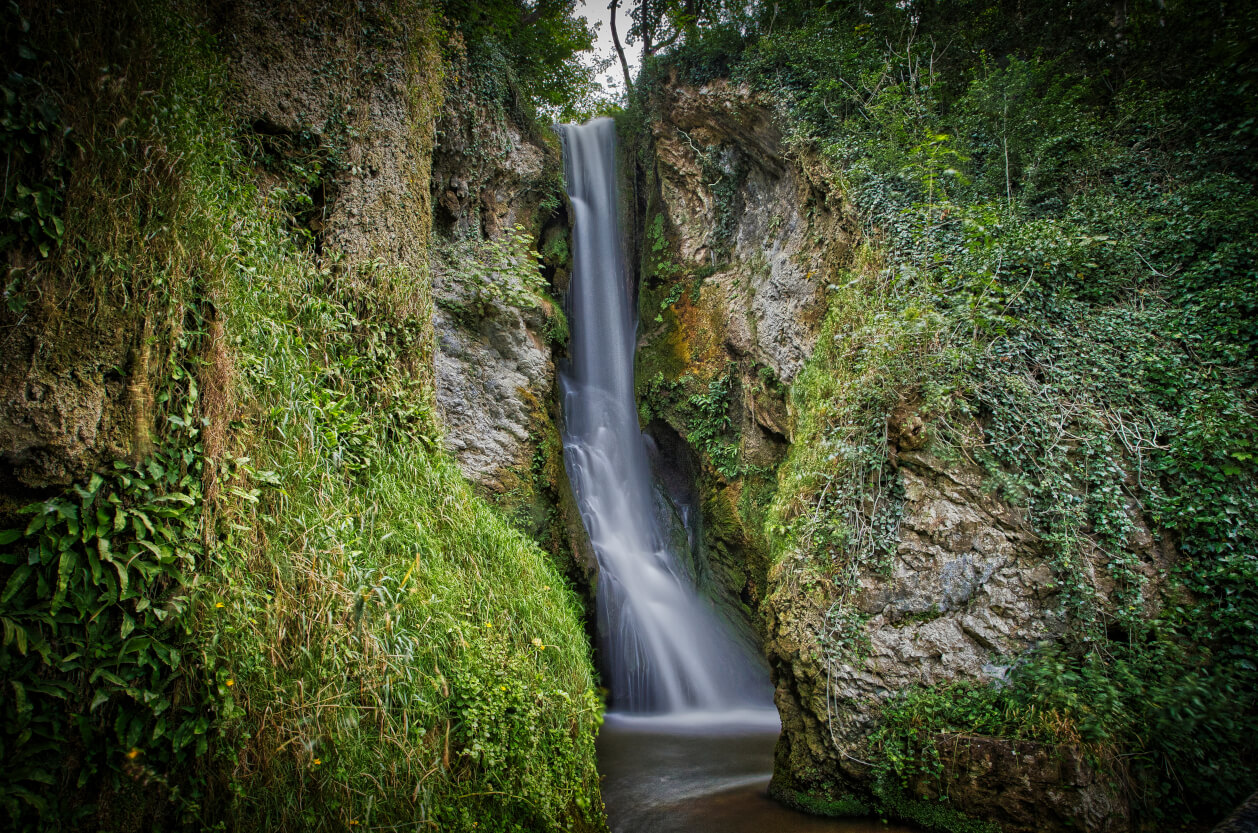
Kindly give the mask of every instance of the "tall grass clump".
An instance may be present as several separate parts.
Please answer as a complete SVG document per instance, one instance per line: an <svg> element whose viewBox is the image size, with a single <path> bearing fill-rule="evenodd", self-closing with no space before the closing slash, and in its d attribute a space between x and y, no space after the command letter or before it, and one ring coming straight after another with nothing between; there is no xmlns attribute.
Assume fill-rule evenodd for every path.
<svg viewBox="0 0 1258 833"><path fill-rule="evenodd" d="M396 369L419 315L391 322L401 340L379 339L359 300L337 294L335 275L281 238L266 219L243 229L240 266L231 290L238 393L247 406L238 429L244 440L226 482L246 499L220 521L229 532L220 556L221 575L207 591L206 626L218 632L213 651L244 714L228 729L226 750L237 759L231 782L235 823L317 829L410 821L451 829L552 830L575 818L599 819L592 741L600 713L577 599L535 544L474 495L450 460L436 450L432 420L421 391L411 390ZM425 276L367 264L359 280L406 288Z"/></svg>

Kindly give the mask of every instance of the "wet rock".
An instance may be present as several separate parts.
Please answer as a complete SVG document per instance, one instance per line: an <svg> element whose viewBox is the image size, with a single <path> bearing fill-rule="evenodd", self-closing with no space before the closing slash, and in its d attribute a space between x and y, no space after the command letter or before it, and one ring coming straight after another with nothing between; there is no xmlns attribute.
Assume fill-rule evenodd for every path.
<svg viewBox="0 0 1258 833"><path fill-rule="evenodd" d="M942 791L948 795L955 806L964 807L968 814L997 822L1005 833L1035 833L1084 829L1101 833L1118 833L1130 828L1129 809L1117 786L1098 774L1088 761L1084 748L1074 745L1051 745L989 737L939 735L934 739L941 759L947 762L942 781L922 780L912 785L912 791L922 798L936 799Z"/></svg>

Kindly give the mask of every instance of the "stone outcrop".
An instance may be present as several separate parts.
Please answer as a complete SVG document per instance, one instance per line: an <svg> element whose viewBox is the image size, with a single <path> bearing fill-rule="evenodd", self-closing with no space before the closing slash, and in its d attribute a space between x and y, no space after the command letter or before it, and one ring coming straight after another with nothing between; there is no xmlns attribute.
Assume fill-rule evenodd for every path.
<svg viewBox="0 0 1258 833"><path fill-rule="evenodd" d="M1010 661L1066 630L1056 580L1026 515L984 489L984 472L972 463L939 459L924 449L897 451L898 477L904 496L896 546L888 565L874 565L859 572L852 606L857 624L843 638L861 642L864 650L831 654L825 647L835 638L835 624L824 615L834 600L824 592L801 593L791 575L792 559L778 560L770 577L768 653L776 671L779 704L784 726L773 790L783 800L798 801L799 794L836 797L866 788L870 775L864 741L877 725L880 703L909 687L963 682L995 682L1004 678ZM1126 830L1128 810L1116 787L1094 772L1079 750L991 738L938 737L936 744L945 767L944 785L953 805L976 817L998 821L1005 831ZM936 799L938 787L919 783L916 797Z"/></svg>
<svg viewBox="0 0 1258 833"><path fill-rule="evenodd" d="M1027 513L994 495L985 470L961 456L937 457L925 420L907 404L888 416L886 462L893 523L885 556L856 566L841 600L834 579L809 574L806 554L778 553L770 566L763 511L778 485L775 472L793 440L795 418L786 392L814 350L825 308L825 279L851 265L854 213L836 192L823 161L783 140L769 103L725 81L690 87L673 78L658 93L652 127L654 166L645 175L638 382L652 432L679 435L703 461L700 490L710 560L717 579L758 614L783 723L772 790L778 798L808 809L842 813L868 806L872 788L867 742L886 700L912 687L966 682L999 684L1018 657L1063 635L1067 626L1057 579ZM1093 770L1080 748L942 735L934 740L945 768L941 781L913 783L904 800L934 802L945 789L953 807L1011 831L1088 829L1113 832L1130 829L1127 803L1116 785ZM1135 506L1130 512L1139 572L1152 579L1174 559L1167 543L1157 544ZM1084 545L1084 569L1107 618L1112 611L1103 554ZM725 383L724 429L693 403L711 393L713 381Z"/></svg>
<svg viewBox="0 0 1258 833"><path fill-rule="evenodd" d="M1004 831L1024 833L1052 830L1083 830L1110 833L1129 829L1130 819L1127 806L1116 794L1116 787L1095 771L1082 747L1075 745L1050 745L988 737L941 735L935 738L936 748L947 765L942 783L916 782L913 793L926 800L937 800L941 792L970 815L997 822Z"/></svg>
<svg viewBox="0 0 1258 833"><path fill-rule="evenodd" d="M593 587L594 557L574 506L563 466L556 366L566 338L560 301L570 267L568 213L562 186L562 162L558 138L521 114L511 94L497 101L486 96L484 79L460 57L461 44L457 40L448 46L453 59L445 96L462 104L442 110L431 180L437 241L432 260L434 304L436 408L443 427L442 442L465 476L549 550L580 587ZM541 291L526 290L499 262L514 236L538 253L545 286ZM492 291L509 283L511 291Z"/></svg>
<svg viewBox="0 0 1258 833"><path fill-rule="evenodd" d="M555 368L552 347L545 336L546 310L498 302L479 304L471 288L454 274L460 269L483 270L493 266L472 261L475 247L469 245L454 257L434 259L437 403L446 430L444 442L466 476L495 494L511 489L512 472L527 471L554 396ZM518 125L500 103L476 95L470 67L457 64L448 94L468 106L445 109L439 124L439 140L431 182L438 227L445 242L497 240L520 225L533 240L540 240L544 228L563 222L555 207L544 213L539 206L545 197L555 200L561 161L557 143ZM490 276L489 281L506 280L503 276Z"/></svg>
<svg viewBox="0 0 1258 833"><path fill-rule="evenodd" d="M798 159L789 159L769 108L747 90L716 82L700 89L673 83L664 87L660 119L653 124L660 209L666 218L680 263L692 271L712 270L702 281L699 326L715 326L723 336L719 346L731 361L743 358L771 369L777 380L788 386L811 352L822 307L822 285L814 278L830 248L842 247L849 239L825 191L816 189ZM783 420L767 420L781 430ZM765 411L749 407L753 415Z"/></svg>
<svg viewBox="0 0 1258 833"><path fill-rule="evenodd" d="M428 177L433 151L434 125L441 100L438 85L442 68L428 57L406 51L407 36L388 10L364 10L361 14L282 3L275 4L228 0L217 11L233 81L232 109L259 134L310 142L328 155L323 180L311 195L321 215L311 221L311 231L354 263L374 259L411 270L416 290L424 289L431 213ZM363 34L378 29L376 37Z"/></svg>
<svg viewBox="0 0 1258 833"><path fill-rule="evenodd" d="M707 562L719 587L754 611L764 596L767 552L756 513L767 502L768 473L784 458L791 427L785 392L815 345L824 304L824 287L816 277L825 262L846 248L850 236L842 207L812 180L816 171L802 155L786 150L768 103L745 89L719 81L696 89L673 81L661 88L652 125L653 165L646 173L646 214L639 285L641 333L636 369L639 399L657 418L648 429L664 447L674 442L666 433L684 438L716 426L726 466L701 466L700 485ZM695 411L693 396L712 398L714 392L726 401L710 401L706 416ZM733 468L761 472L752 477L734 476ZM728 419L725 427L702 423Z"/></svg>
<svg viewBox="0 0 1258 833"><path fill-rule="evenodd" d="M553 396L555 368L550 349L541 335L544 323L541 309L524 310L505 306L487 317L464 323L446 309L439 308L433 321L437 332L437 400L445 430L444 445L456 458L465 477L496 493L510 488L508 474L528 469L538 438L534 433L547 421L548 405ZM457 283L444 281L439 271L433 288L441 302L456 304L464 300Z"/></svg>
<svg viewBox="0 0 1258 833"><path fill-rule="evenodd" d="M0 474L15 492L66 486L81 479L101 461L132 456L135 421L133 417L153 380L145 370L136 323L114 314L102 321L74 316L61 325L75 334L73 338L50 345L41 327L18 325L9 329L0 341Z"/></svg>

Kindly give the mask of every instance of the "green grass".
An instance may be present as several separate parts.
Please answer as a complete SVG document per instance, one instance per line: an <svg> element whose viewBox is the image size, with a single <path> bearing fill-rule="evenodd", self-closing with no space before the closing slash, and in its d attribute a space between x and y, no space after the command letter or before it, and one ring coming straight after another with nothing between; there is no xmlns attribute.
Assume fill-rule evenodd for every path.
<svg viewBox="0 0 1258 833"><path fill-rule="evenodd" d="M364 357L357 349L358 318L324 289L327 277L297 252L277 246L253 252L232 293L243 401L251 402L249 460L236 466L237 478L261 486L260 498L240 516L221 519L233 531L220 556L222 577L211 582L204 611L206 627L220 631L215 662L236 681L232 690L245 712L230 728L222 752L237 757L233 822L240 825L324 826L429 820L446 829L553 829L572 816L599 818L592 741L600 716L577 599L539 548L472 493L450 460L434 449L431 424L423 405L399 409L406 396L375 393L397 357Z"/></svg>

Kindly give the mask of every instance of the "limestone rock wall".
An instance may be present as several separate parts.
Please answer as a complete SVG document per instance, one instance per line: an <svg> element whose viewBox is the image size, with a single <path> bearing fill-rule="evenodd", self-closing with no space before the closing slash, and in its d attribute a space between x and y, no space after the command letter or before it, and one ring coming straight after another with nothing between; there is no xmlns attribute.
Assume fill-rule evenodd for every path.
<svg viewBox="0 0 1258 833"><path fill-rule="evenodd" d="M877 724L880 703L909 687L965 681L990 683L1004 678L1011 660L1065 632L1056 579L1025 513L1001 501L984 488L984 472L972 463L939 459L925 449L899 452L897 476L905 494L896 545L888 565L859 573L854 606L861 618L841 636L826 615L835 600L821 588L801 589L790 555L777 561L770 574L771 594L765 605L770 637L767 648L775 670L778 706L784 721L772 790L778 798L794 804L819 795L833 799L867 790L871 774L864 743ZM1079 749L984 738L941 736L936 740L945 769L944 783L953 804L972 816L997 821L1005 831L1126 830L1128 810L1115 785L1096 775ZM837 637L862 643L862 650L841 653L854 661L834 661L826 645ZM939 785L916 783L917 798L936 799Z"/></svg>
<svg viewBox="0 0 1258 833"><path fill-rule="evenodd" d="M662 116L652 124L658 182L658 208L666 219L680 265L693 272L711 272L702 281L700 310L711 313L703 323L716 325L724 337L720 346L731 359L745 358L771 369L777 380L788 386L814 345L821 306L821 286L815 277L830 247L846 241L825 191L816 189L797 159L789 159L768 105L746 90L716 82L700 88L668 84L658 105ZM824 228L826 243L819 246L816 237Z"/></svg>
<svg viewBox="0 0 1258 833"><path fill-rule="evenodd" d="M243 140L280 155L293 149L323 164L309 195L314 208L298 222L325 253L338 252L343 280L354 281L357 266L368 263L387 269L404 286L402 294L424 318L429 298L427 251L431 214L428 183L441 69L423 50L413 49L407 25L426 26L421 18L400 25L389 9L310 7L297 3L223 0L206 5L207 20L223 49L227 76L222 92L224 107L241 126ZM110 460L142 458L149 450L155 384L171 341L183 322L167 320L163 303L123 302L124 291L89 300L81 297L83 287L47 278L40 301L19 312L0 310L0 481L0 510L50 489L64 488ZM424 384L431 384L431 335L422 342L410 368ZM108 89L102 88L93 112L109 112ZM40 265L10 261L8 267L34 268L38 281ZM21 262L19 251L5 253Z"/></svg>
<svg viewBox="0 0 1258 833"><path fill-rule="evenodd" d="M524 114L509 89L499 89L484 69L468 65L456 40L448 47L453 57L446 84L446 99L457 103L442 112L431 180L437 238L433 259L436 406L444 429L442 441L468 479L552 553L580 587L593 587L594 558L574 505L563 465L556 367L566 346L562 299L570 266L569 221L562 181L562 158L557 135ZM540 291L527 290L511 269L502 269L504 253L514 252L519 264L536 259L541 274Z"/></svg>
<svg viewBox="0 0 1258 833"><path fill-rule="evenodd" d="M850 237L842 207L815 183L807 155L786 149L769 103L741 87L719 82L698 88L672 81L652 103L651 162L638 189L646 195L637 227L642 229L639 287L640 340L635 376L648 430L662 447L688 442L698 464L705 561L718 588L754 613L765 598L767 559L761 516L771 494L772 471L784 457L791 431L786 391L814 346L824 308L824 288L817 277L825 261L846 248ZM751 616L759 630L763 619Z"/></svg>
<svg viewBox="0 0 1258 833"><path fill-rule="evenodd" d="M468 478L495 493L510 489L511 472L526 469L537 441L536 433L552 399L555 379L554 353L544 334L545 310L506 303L477 304L473 287L458 279L457 271L492 269L492 264L475 263L475 245L434 261L437 403L446 430L445 443ZM464 106L446 108L439 123L439 140L431 182L438 228L445 243L496 240L520 225L535 242L540 239L543 227L562 219L540 209L543 198L554 197L562 182L555 177L562 165L557 142L549 141L534 128L522 127L500 101L487 100L478 92L471 66L457 62L448 82L448 95ZM489 276L488 281L509 280L504 276Z"/></svg>
<svg viewBox="0 0 1258 833"><path fill-rule="evenodd" d="M850 582L810 574L804 554L770 552L764 510L779 486L776 471L795 437L790 388L815 347L825 309L825 280L852 263L855 213L832 184L835 178L807 147L791 146L776 126L773 104L724 81L693 87L673 77L658 92L651 129L654 165L645 171L638 377L638 390L650 431L682 438L701 463L700 491L712 572L755 613L772 669L783 727L771 791L780 799L804 808L839 810L870 795L872 771L864 757L883 702L910 686L1000 681L1017 657L1066 631L1059 590L1044 547L1025 512L996 497L982 468L962 457L939 458L911 412L889 416L887 459L898 509L888 557L860 568ZM1010 831L1087 829L1128 830L1128 810L1115 785L1097 776L1079 748L1012 743L1003 739L939 737L952 805ZM1151 577L1169 562L1133 506L1143 572ZM1093 554L1089 578L1104 599L1108 592L1100 554ZM843 609L855 614L840 624L832 616L840 586L850 587ZM940 785L911 784L910 799L932 801ZM860 645L857 651L832 650L838 639ZM726 400L714 409L710 403L723 389Z"/></svg>

